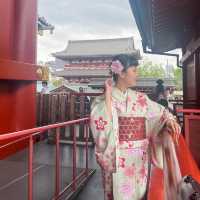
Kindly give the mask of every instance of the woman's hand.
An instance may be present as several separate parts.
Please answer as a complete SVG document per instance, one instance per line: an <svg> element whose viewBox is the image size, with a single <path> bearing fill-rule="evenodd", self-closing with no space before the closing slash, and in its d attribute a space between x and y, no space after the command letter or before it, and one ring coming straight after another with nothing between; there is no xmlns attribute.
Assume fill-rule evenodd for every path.
<svg viewBox="0 0 200 200"><path fill-rule="evenodd" d="M174 120L168 120L166 123L167 130L171 133L172 133L172 136L176 143L178 144L179 137L181 133L181 129L179 124Z"/></svg>
<svg viewBox="0 0 200 200"><path fill-rule="evenodd" d="M112 91L112 79L107 79L105 82L105 93L109 95L111 95Z"/></svg>

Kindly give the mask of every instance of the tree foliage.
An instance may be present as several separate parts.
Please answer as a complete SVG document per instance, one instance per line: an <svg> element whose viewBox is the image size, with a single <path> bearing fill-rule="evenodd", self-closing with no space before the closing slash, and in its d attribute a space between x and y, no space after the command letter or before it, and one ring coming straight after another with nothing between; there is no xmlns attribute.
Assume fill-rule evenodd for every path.
<svg viewBox="0 0 200 200"><path fill-rule="evenodd" d="M175 84L177 87L177 89L181 90L182 88L182 80L183 82L182 69L177 67L176 68L175 67L173 71Z"/></svg>
<svg viewBox="0 0 200 200"><path fill-rule="evenodd" d="M64 83L64 82L63 78L55 78L52 80L52 84L56 87L62 86Z"/></svg>
<svg viewBox="0 0 200 200"><path fill-rule="evenodd" d="M165 76L165 71L163 67L162 68L161 64L154 64L150 61L148 60L144 60L138 68L138 73L139 77L144 77L159 78L164 78Z"/></svg>
<svg viewBox="0 0 200 200"><path fill-rule="evenodd" d="M138 75L139 77L150 78L157 78L155 79L162 78L166 78L167 76L167 75L164 68L161 64L156 64L151 61L147 59L144 59L138 68ZM171 74L170 72L170 78L173 78L175 84L178 89L182 89L182 69L174 66L172 72Z"/></svg>

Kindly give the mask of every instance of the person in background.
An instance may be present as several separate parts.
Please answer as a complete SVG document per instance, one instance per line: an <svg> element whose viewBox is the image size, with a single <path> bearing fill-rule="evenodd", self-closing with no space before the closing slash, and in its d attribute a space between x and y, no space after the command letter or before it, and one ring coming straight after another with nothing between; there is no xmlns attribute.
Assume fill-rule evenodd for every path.
<svg viewBox="0 0 200 200"><path fill-rule="evenodd" d="M159 79L156 81L157 85L155 89L155 101L166 108L167 109L171 112L171 109L173 108L169 107L170 88L169 87L165 88L163 84L165 82L161 79Z"/></svg>
<svg viewBox="0 0 200 200"><path fill-rule="evenodd" d="M170 87L166 87L164 91L164 96L167 101L169 101L169 100L171 96L171 92Z"/></svg>
<svg viewBox="0 0 200 200"><path fill-rule="evenodd" d="M164 94L161 96L160 96L159 100L156 102L158 103L165 107L167 109L172 113L173 113L173 105L169 102L170 96L170 89L168 86L166 89L165 87Z"/></svg>
<svg viewBox="0 0 200 200"><path fill-rule="evenodd" d="M164 96L167 102L167 107L169 111L173 113L174 112L173 108L173 104L169 101L172 100L173 89L169 88L171 87L166 87L165 91L164 92Z"/></svg>
<svg viewBox="0 0 200 200"><path fill-rule="evenodd" d="M41 93L43 94L47 94L48 92L48 82L46 81L42 81L42 88Z"/></svg>
<svg viewBox="0 0 200 200"><path fill-rule="evenodd" d="M157 84L155 88L155 92L154 90L155 96L155 101L157 101L157 103L160 99L164 99L164 93L165 89L163 83L165 82L161 79L158 79L156 82Z"/></svg>

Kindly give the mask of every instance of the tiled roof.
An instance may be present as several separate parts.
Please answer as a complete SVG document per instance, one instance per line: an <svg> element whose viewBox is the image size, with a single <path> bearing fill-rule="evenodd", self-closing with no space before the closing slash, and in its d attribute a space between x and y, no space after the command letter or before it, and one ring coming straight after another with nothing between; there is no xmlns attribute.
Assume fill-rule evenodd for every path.
<svg viewBox="0 0 200 200"><path fill-rule="evenodd" d="M68 44L67 48L63 51L54 53L52 55L59 58L75 57L80 56L90 56L88 57L95 56L111 56L122 53L134 53L139 56L139 50L135 50L134 45L134 41L133 37L128 37L130 38L124 38L108 39L88 40L81 40L69 41Z"/></svg>

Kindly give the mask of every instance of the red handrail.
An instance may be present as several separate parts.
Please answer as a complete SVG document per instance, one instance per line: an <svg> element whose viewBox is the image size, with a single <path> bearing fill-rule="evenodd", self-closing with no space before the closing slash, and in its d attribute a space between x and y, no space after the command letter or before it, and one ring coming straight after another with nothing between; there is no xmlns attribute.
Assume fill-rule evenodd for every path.
<svg viewBox="0 0 200 200"><path fill-rule="evenodd" d="M29 129L6 134L0 135L0 141L4 141L9 139L13 139L13 141L2 146L0 146L0 151L12 144L19 142L23 140L29 139L29 153L28 172L29 170L28 177L28 200L32 200L33 198L33 158L34 140L34 136L39 134L43 134L48 130L52 129L56 129L56 133L55 142L56 148L55 169L56 173L55 174L55 193L53 199L57 199L61 197L64 193L66 191L72 186L72 192L75 192L77 188L77 181L82 178L82 179L87 178L89 177L88 162L88 131L89 127L88 124L90 119L88 118L81 118L83 119L79 119L60 123L48 125L46 126ZM59 157L60 151L60 128L72 125L83 123L84 122L85 123L84 130L84 134L86 138L85 142L86 164L85 170L78 176L77 177L76 170L77 172L76 165L76 138L75 127L73 127L73 173L72 182L61 191L60 190L60 155ZM95 171L91 171L90 176L93 172Z"/></svg>
<svg viewBox="0 0 200 200"><path fill-rule="evenodd" d="M74 192L76 190L78 177L82 177L84 174L88 175L88 126L89 118L84 118L82 119L74 120L66 122L55 124L45 126L36 128L19 131L2 135L0 135L0 141L11 139L15 138L15 141L10 142L10 143L0 147L1 151L6 145L6 147L10 144L29 138L29 177L28 175L29 183L29 190L28 199L31 200L33 199L33 166L32 168L33 160L33 149L34 145L33 141L33 137L38 134L44 134L46 130L52 129L56 129L56 167L55 190L55 194L54 199L58 199L71 185ZM76 144L75 129L74 133L73 142L74 140L73 149L73 179L71 183L60 192L60 164L59 155L60 149L59 145L60 135L60 128L66 126L77 124L81 123L85 122L87 126L84 127L84 133L86 137L86 170L78 176L76 174ZM182 136L179 139L179 145L176 145L171 138L171 136L166 134L163 140L163 148L165 160L164 174L168 176L164 176L165 180L164 182L165 192L171 193L175 191L169 190L168 185L170 185L165 183L168 181L168 177L177 177L178 170L175 170L175 168L170 168L174 162L173 160L177 158L181 173L181 177L188 174L192 175L196 180L200 182L200 174L197 166L196 165ZM152 199L152 194L155 193L155 188L152 184L154 177L151 177L151 184L148 197L149 200L157 200L156 198ZM162 181L156 180L157 191L161 191L160 196L163 195L164 191L162 193ZM163 174L159 172L157 178L159 179ZM171 145L175 147L175 151L172 151ZM163 199L159 197L157 193L158 200ZM177 185L176 178L174 185ZM168 143L165 142L168 141Z"/></svg>
<svg viewBox="0 0 200 200"><path fill-rule="evenodd" d="M50 129L62 127L72 125L77 124L81 122L87 121L88 123L89 119L90 118L81 118L83 119L79 119L65 122L53 124L40 127L18 131L12 133L8 133L0 135L0 141L6 140L8 139L12 139L16 137L18 138L19 137L23 137L21 136L25 137L30 135L34 133L41 132L41 134L45 133L43 132Z"/></svg>
<svg viewBox="0 0 200 200"><path fill-rule="evenodd" d="M188 114L196 113L200 113L200 109L176 109L176 112L179 113L190 113Z"/></svg>

